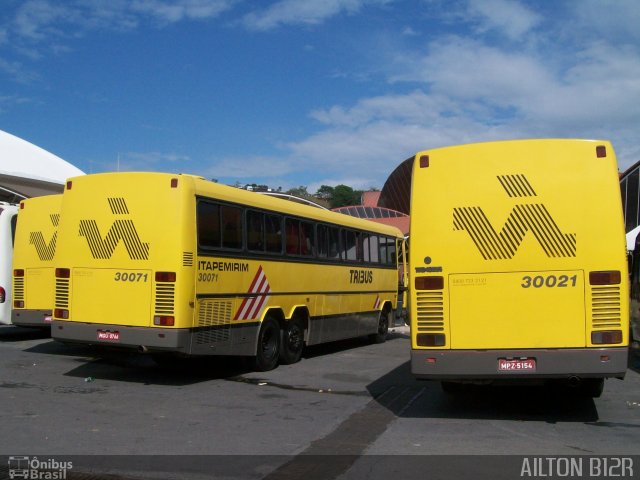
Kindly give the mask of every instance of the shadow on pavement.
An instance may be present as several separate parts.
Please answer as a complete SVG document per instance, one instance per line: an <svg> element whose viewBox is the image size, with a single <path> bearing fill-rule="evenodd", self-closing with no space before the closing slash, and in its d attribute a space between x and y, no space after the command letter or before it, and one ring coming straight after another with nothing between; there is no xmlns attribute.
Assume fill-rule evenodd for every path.
<svg viewBox="0 0 640 480"><path fill-rule="evenodd" d="M598 412L593 399L582 397L565 388L537 385L464 385L460 390L452 394L443 392L438 381L420 381L415 379L410 372L410 362L408 361L367 386L368 391L379 403L393 412L396 416L406 418L442 418L499 420L561 422L598 422Z"/></svg>

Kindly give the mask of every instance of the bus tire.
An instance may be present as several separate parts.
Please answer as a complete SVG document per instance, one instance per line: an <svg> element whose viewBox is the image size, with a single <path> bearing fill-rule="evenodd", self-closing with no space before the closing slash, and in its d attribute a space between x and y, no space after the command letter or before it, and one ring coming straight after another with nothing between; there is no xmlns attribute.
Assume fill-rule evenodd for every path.
<svg viewBox="0 0 640 480"><path fill-rule="evenodd" d="M297 362L300 360L304 346L304 327L300 319L294 316L292 319L287 322L282 334L282 339L280 349L280 363L285 364L292 364Z"/></svg>
<svg viewBox="0 0 640 480"><path fill-rule="evenodd" d="M389 305L390 304L386 304L381 311L379 315L378 322L378 329L376 333L369 335L369 340L373 343L377 344L384 343L386 340L387 335L389 326L389 321L391 309Z"/></svg>
<svg viewBox="0 0 640 480"><path fill-rule="evenodd" d="M257 349L255 359L255 370L262 372L272 370L277 367L279 358L281 338L279 323L273 317L267 317L262 323L258 336Z"/></svg>
<svg viewBox="0 0 640 480"><path fill-rule="evenodd" d="M584 397L591 398L599 398L603 392L604 384L604 378L589 378L583 380L580 386L580 392Z"/></svg>

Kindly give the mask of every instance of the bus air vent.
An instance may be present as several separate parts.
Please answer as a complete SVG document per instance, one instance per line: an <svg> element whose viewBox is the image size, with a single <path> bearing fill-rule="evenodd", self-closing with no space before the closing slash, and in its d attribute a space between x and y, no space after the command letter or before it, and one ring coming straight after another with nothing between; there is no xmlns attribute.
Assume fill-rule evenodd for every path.
<svg viewBox="0 0 640 480"><path fill-rule="evenodd" d="M444 310L443 291L419 291L417 294L417 300L416 304L417 310L417 332L444 332Z"/></svg>
<svg viewBox="0 0 640 480"><path fill-rule="evenodd" d="M155 315L174 315L175 283L166 283L156 282L155 287Z"/></svg>
<svg viewBox="0 0 640 480"><path fill-rule="evenodd" d="M596 286L591 285L592 329L609 329L613 327L621 327L621 294L619 285Z"/></svg>
<svg viewBox="0 0 640 480"><path fill-rule="evenodd" d="M193 260L194 256L193 252L183 252L183 266L188 267L192 267L193 265Z"/></svg>
<svg viewBox="0 0 640 480"><path fill-rule="evenodd" d="M24 301L24 277L17 277L13 276L13 296L15 301Z"/></svg>
<svg viewBox="0 0 640 480"><path fill-rule="evenodd" d="M69 307L69 299L70 283L68 278L56 278L55 283L55 308L68 309Z"/></svg>
<svg viewBox="0 0 640 480"><path fill-rule="evenodd" d="M232 311L232 301L212 301L206 300L200 302L198 316L198 331L196 337L196 344L209 344L228 341L230 337L230 323Z"/></svg>

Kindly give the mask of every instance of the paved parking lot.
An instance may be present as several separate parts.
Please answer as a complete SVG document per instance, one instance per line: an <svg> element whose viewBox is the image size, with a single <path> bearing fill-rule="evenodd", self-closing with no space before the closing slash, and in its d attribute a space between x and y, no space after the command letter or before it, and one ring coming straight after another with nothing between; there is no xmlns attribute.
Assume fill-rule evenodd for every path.
<svg viewBox="0 0 640 480"><path fill-rule="evenodd" d="M636 455L640 441L640 361L633 355L625 381L607 380L601 399L583 399L539 387L472 388L455 397L442 392L438 383L415 381L409 371L409 341L406 327L394 330L385 344L371 345L360 339L307 349L301 362L264 373L251 372L237 359L213 359L180 366L175 369L159 368L149 356L59 344L41 332L11 327L0 327L0 392L2 396L0 448L1 455L78 456L75 463L91 471L157 478L180 478L178 472L189 470L195 477L210 468L211 456L243 455L215 463L219 468L242 465L246 478L300 478L292 473L305 471L308 478L354 478L374 467L379 476L411 465L411 461L393 464L405 455ZM230 470L220 475L237 478ZM154 468L164 473L153 477ZM307 471L323 472L315 477Z"/></svg>

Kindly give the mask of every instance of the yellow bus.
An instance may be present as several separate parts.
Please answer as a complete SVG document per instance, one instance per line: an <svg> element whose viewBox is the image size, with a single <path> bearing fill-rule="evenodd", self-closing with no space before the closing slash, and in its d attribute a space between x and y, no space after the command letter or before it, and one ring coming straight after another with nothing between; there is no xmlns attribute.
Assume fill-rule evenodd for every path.
<svg viewBox="0 0 640 480"><path fill-rule="evenodd" d="M367 335L375 342L384 341L398 296L396 252L403 236L398 229L305 205L217 184L196 176L155 173L109 173L70 178L64 191L56 257L56 290L52 336L59 341L121 346L156 354L254 356L256 369L265 371L300 359L303 346Z"/></svg>
<svg viewBox="0 0 640 480"><path fill-rule="evenodd" d="M560 380L576 386L584 395L599 396L606 377L623 378L627 369L629 294L625 241L616 158L612 145L606 141L548 139L493 142L441 148L419 152L413 158L409 269L412 373L418 378L442 380L444 390L455 389L460 383L508 380Z"/></svg>
<svg viewBox="0 0 640 480"><path fill-rule="evenodd" d="M56 251L57 235L62 199L62 195L49 195L22 200L20 204L13 258L13 300L12 323L19 326L47 327L51 325L54 300L55 272L54 261Z"/></svg>

